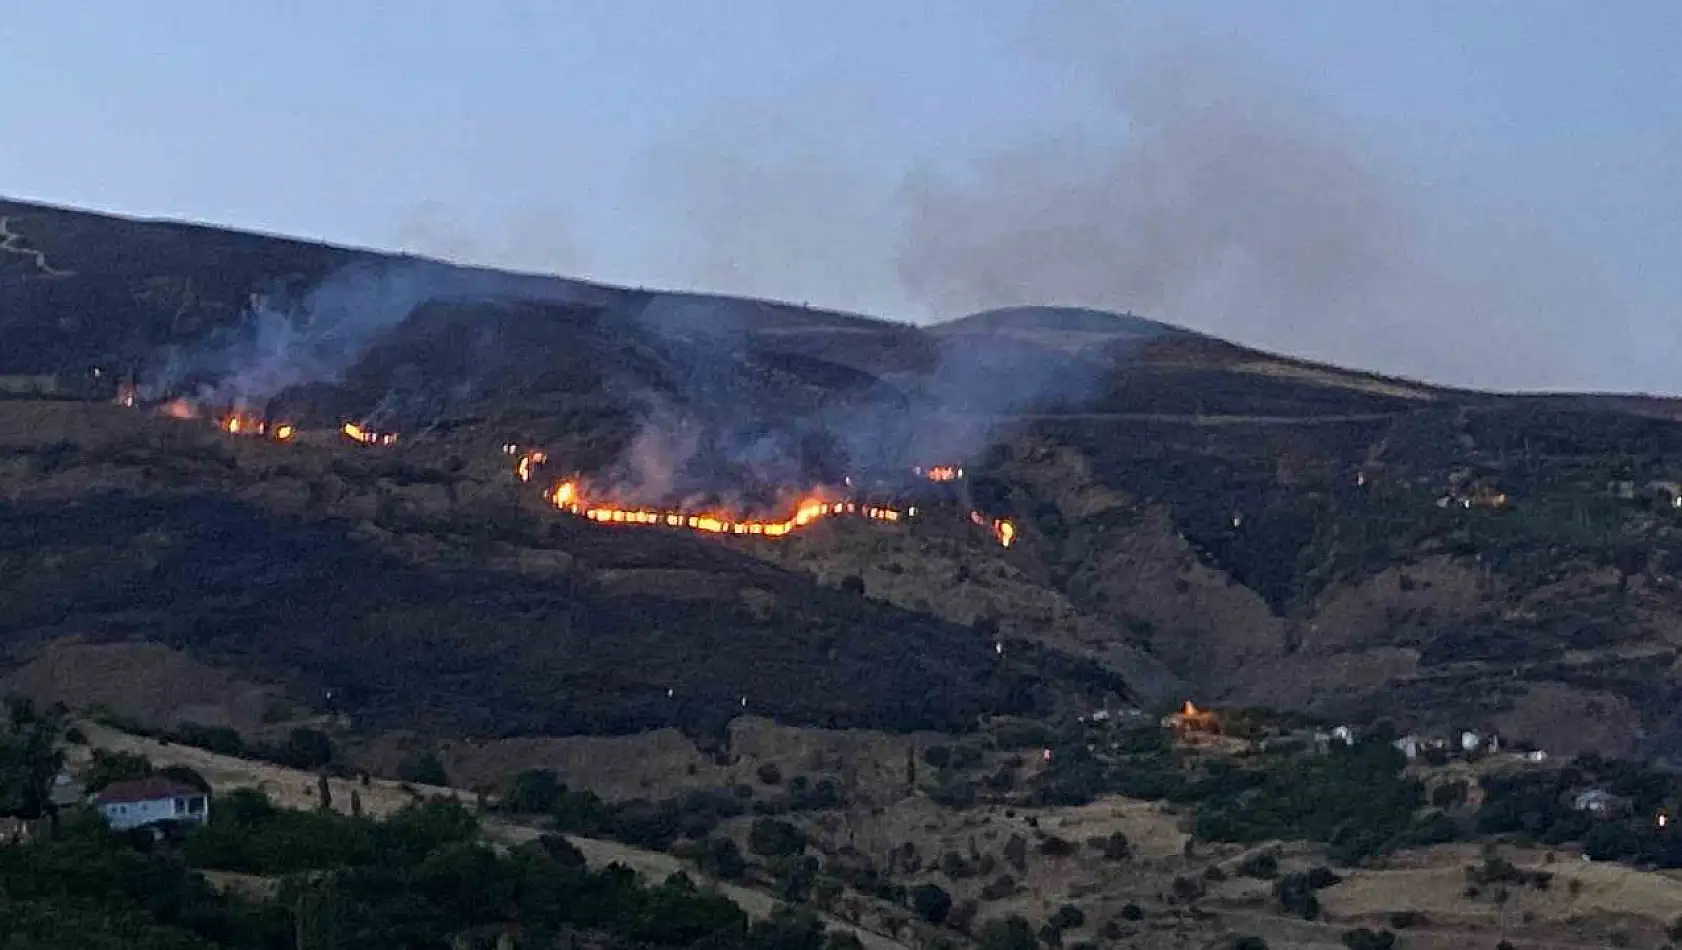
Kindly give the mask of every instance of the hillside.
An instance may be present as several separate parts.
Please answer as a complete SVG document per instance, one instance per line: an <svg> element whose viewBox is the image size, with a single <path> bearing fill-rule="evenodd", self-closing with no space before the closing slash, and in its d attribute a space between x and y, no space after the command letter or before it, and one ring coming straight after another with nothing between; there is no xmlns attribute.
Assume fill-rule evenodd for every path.
<svg viewBox="0 0 1682 950"><path fill-rule="evenodd" d="M0 202L9 253L0 258L5 403L0 401L4 640L15 683L74 682L37 674L52 642L159 642L305 711L342 711L361 727L508 736L678 728L711 735L742 710L813 725L969 730L984 712L1058 716L1108 701L1261 703L1429 731L1489 727L1558 751L1679 752L1676 544L1682 437L1675 403L1646 397L1501 395L1455 390L1259 353L1138 317L1024 307L923 328L776 304L505 275L234 232ZM781 540L589 521L546 506L543 492L576 475L592 500L622 510L777 519L813 490L909 515L898 522L829 517ZM287 445L218 432L210 419L232 407L299 427ZM346 420L402 436L395 446L358 446L334 432ZM531 484L515 480L505 443L547 454ZM963 465L965 477L933 482L913 469ZM174 398L209 420L164 418ZM131 376L140 406L109 404Z"/></svg>

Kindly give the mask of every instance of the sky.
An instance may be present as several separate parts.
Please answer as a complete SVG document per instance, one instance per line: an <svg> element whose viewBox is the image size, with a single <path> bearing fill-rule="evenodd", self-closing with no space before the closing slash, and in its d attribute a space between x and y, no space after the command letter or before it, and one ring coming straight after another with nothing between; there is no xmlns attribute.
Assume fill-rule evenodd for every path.
<svg viewBox="0 0 1682 950"><path fill-rule="evenodd" d="M243 0L48 4L0 0L8 41L0 70L0 194L136 215L185 219L632 285L712 290L808 302L923 323L1017 302L1123 309L1283 352L1447 383L1500 388L1682 392L1682 56L1682 5L1670 0L1441 0L1222 2L1022 0L476 0Z"/></svg>

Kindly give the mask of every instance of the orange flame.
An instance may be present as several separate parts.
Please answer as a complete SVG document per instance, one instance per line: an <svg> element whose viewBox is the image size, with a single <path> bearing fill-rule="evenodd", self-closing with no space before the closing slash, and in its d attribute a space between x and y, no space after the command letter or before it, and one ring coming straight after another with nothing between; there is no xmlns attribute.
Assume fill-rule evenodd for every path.
<svg viewBox="0 0 1682 950"><path fill-rule="evenodd" d="M519 480L523 483L529 482L534 467L547 462L547 454L541 451L529 451L520 456L516 464L516 469Z"/></svg>
<svg viewBox="0 0 1682 950"><path fill-rule="evenodd" d="M290 424L282 424L275 427L273 434L275 440L284 442L292 440L296 433L295 427Z"/></svg>
<svg viewBox="0 0 1682 950"><path fill-rule="evenodd" d="M364 445L374 445L387 446L394 445L399 437L393 433L378 433L370 431L355 423L346 422L342 425L341 430L343 434L354 441Z"/></svg>
<svg viewBox="0 0 1682 950"><path fill-rule="evenodd" d="M978 512L970 511L970 519L972 523L987 528L1002 547L1008 548L1013 544L1017 532L1013 522L1003 519L994 519L990 521Z"/></svg>
<svg viewBox="0 0 1682 950"><path fill-rule="evenodd" d="M930 468L926 470L919 468L914 469L914 473L922 475L930 481L939 482L951 482L964 478L964 470L957 466L945 465Z"/></svg>
<svg viewBox="0 0 1682 950"><path fill-rule="evenodd" d="M896 509L848 502L827 502L817 498L809 498L799 503L789 518L778 520L737 520L726 514L710 513L688 513L678 510L622 508L610 505L591 506L585 503L576 482L568 481L558 485L546 496L554 507L599 523L664 526L715 534L763 537L784 537L823 518L845 515L861 516L871 520L893 523L901 521L906 515Z"/></svg>
<svg viewBox="0 0 1682 950"><path fill-rule="evenodd" d="M196 408L185 399L177 398L161 407L160 412L168 417L183 420L197 418L198 414Z"/></svg>

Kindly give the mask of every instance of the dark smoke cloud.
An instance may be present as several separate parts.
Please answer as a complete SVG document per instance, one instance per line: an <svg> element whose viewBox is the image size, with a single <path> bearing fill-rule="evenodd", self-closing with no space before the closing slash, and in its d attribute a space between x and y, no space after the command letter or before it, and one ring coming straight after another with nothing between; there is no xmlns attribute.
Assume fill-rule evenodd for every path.
<svg viewBox="0 0 1682 950"><path fill-rule="evenodd" d="M1095 18L1091 5L1057 5L1031 43L1101 98L1100 132L1071 131L952 154L911 173L895 187L872 187L872 176L798 139L792 145L755 136L800 125L764 121L765 104L750 106L753 122L715 128L662 151L662 182L690 192L673 198L681 247L704 249L669 257L666 264L685 279L730 292L816 298L827 304L886 303L888 313L938 321L989 307L1053 303L1134 312L1271 349L1446 382L1497 387L1569 388L1617 374L1590 354L1633 353L1628 309L1587 255L1561 243L1527 211L1452 195L1368 146L1366 136L1315 100L1230 48L1168 35L1136 35ZM789 115L806 113L805 103L786 103ZM1106 38L1130 36L1125 49Z"/></svg>

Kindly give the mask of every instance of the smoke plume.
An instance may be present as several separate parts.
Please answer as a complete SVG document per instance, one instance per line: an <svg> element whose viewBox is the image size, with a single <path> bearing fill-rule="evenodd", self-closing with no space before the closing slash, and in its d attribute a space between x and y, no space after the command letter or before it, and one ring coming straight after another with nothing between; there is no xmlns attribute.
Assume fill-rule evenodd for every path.
<svg viewBox="0 0 1682 950"><path fill-rule="evenodd" d="M892 184L828 155L814 161L815 146L758 140L754 133L784 132L793 121L712 129L662 151L662 181L693 192L673 198L682 247L705 248L668 260L676 274L715 289L759 295L810 296L827 304L870 302L922 320L945 320L981 309L1018 305L1067 305L1136 312L1241 342L1334 362L1473 386L1565 388L1613 374L1584 354L1613 352L1606 337L1627 336L1627 308L1588 256L1559 243L1529 212L1449 194L1372 147L1357 127L1230 49L1138 38L1125 50L1091 38L1126 35L1080 5L1059 7L1063 19L1035 38L1041 52L1055 52L1074 89L1099 77L1100 131L1034 136L943 156ZM803 280L815 260L826 268L823 280Z"/></svg>
<svg viewBox="0 0 1682 950"><path fill-rule="evenodd" d="M238 322L220 329L200 344L169 348L153 371L141 380L141 395L147 399L186 394L208 405L259 408L286 390L306 384L338 382L385 333L398 326L426 301L442 299L485 299L516 294L566 298L572 286L560 281L536 281L414 260L371 260L351 264L331 275L298 300L259 296Z"/></svg>

